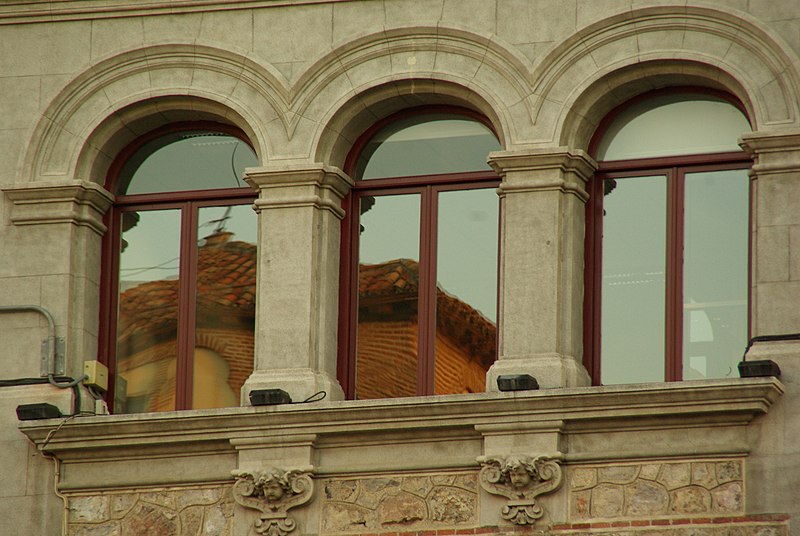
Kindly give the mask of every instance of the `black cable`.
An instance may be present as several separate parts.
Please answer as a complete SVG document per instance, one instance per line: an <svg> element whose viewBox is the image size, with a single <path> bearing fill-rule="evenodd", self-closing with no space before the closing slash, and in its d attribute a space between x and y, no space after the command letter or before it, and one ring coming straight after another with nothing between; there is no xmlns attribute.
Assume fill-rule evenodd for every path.
<svg viewBox="0 0 800 536"><path fill-rule="evenodd" d="M326 396L327 395L326 391L318 391L310 396L306 399L301 402L296 402L299 403L315 402L323 400ZM322 395L318 398L314 398L318 396L318 395Z"/></svg>

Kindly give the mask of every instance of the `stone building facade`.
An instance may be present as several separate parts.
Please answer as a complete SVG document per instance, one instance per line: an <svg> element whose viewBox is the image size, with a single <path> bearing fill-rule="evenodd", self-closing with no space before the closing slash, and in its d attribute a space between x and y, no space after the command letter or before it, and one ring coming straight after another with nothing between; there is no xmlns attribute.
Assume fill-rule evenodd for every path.
<svg viewBox="0 0 800 536"><path fill-rule="evenodd" d="M800 504L800 396L794 390L800 369L800 31L800 4L793 0L638 1L634 0L179 0L173 1L65 0L0 5L0 141L0 337L5 365L0 393L0 533L92 535L480 534L771 535L797 534ZM749 162L751 212L749 217L748 360L770 359L780 366L781 376L601 385L585 362L586 206L597 163L591 138L616 107L654 91L689 87L696 92L724 93L740 107L752 129L737 136ZM341 373L340 274L345 201L355 185L347 159L362 133L392 114L423 106L454 107L483 118L496 135L501 150L488 154L501 204L498 271L497 358L486 373L486 392L348 401ZM170 125L201 123L238 131L254 149L259 164L245 170L258 222L253 371L244 383L238 407L106 415L85 386L62 389L49 384L46 376L81 378L85 361L108 359L108 257L103 245L117 197L108 184L116 161L133 142ZM325 390L324 401L254 408L250 391L283 388L297 403ZM17 405L40 402L55 404L65 418L20 422L14 412ZM500 393L495 380L506 374L531 374L542 389Z"/></svg>

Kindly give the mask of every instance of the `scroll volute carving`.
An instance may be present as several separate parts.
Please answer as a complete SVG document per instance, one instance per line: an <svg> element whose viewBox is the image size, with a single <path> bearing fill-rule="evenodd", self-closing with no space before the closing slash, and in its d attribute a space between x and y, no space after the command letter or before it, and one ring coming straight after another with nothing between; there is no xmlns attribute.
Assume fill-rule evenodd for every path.
<svg viewBox="0 0 800 536"><path fill-rule="evenodd" d="M273 536L285 536L296 528L296 521L287 515L289 509L305 504L311 499L313 492L313 481L308 470L295 469L285 470L272 467L259 470L247 471L238 469L232 473L236 480L233 489L234 500L243 507L260 511L259 517L254 523L255 532L260 535Z"/></svg>
<svg viewBox="0 0 800 536"><path fill-rule="evenodd" d="M544 456L536 457L521 455L512 455L505 457L482 457L477 460L481 463L480 480L481 486L488 492L509 499L501 510L501 517L517 525L531 525L544 515L544 511L535 499L539 496L553 491L560 486L562 479L562 470L557 461Z"/></svg>

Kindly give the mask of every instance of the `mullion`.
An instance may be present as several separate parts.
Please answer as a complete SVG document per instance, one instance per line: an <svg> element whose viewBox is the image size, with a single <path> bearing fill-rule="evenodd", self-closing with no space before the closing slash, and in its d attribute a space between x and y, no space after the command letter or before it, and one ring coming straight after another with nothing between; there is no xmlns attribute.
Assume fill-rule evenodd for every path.
<svg viewBox="0 0 800 536"><path fill-rule="evenodd" d="M175 401L176 409L190 409L192 405L193 367L193 362L195 339L196 308L197 250L197 212L198 208L195 203L185 202L181 208L181 234L178 303L176 374L176 397Z"/></svg>
<svg viewBox="0 0 800 536"><path fill-rule="evenodd" d="M683 257L683 198L684 192L683 173L678 167L672 167L667 174L667 226L666 249L665 320L665 381L677 381L682 379L682 337L683 333L682 320L682 279Z"/></svg>

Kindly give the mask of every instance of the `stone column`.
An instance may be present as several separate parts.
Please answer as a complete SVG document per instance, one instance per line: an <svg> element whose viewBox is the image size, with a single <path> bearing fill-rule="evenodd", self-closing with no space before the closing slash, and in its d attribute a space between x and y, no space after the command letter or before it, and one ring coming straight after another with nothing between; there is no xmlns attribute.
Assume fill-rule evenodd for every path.
<svg viewBox="0 0 800 536"><path fill-rule="evenodd" d="M499 357L487 374L487 391L497 391L496 379L499 375L528 373L535 377L542 388L583 386L591 384L589 376L582 364L583 267L585 204L588 198L584 185L597 165L585 153L561 147L524 151L492 153L488 161L503 179L499 189L502 207L499 319Z"/></svg>
<svg viewBox="0 0 800 536"><path fill-rule="evenodd" d="M83 374L83 360L96 359L98 334L101 241L106 228L102 218L113 202L113 195L94 182L74 180L54 182L29 182L6 186L1 189L8 200L9 218L13 225L4 235L8 253L0 274L0 295L4 296L3 305L39 305L47 309L55 319L57 336L55 373L78 377ZM0 340L8 341L7 351L15 357L8 377L39 376L40 347L18 329L15 334L0 332ZM39 316L28 315L37 320L32 329L38 333Z"/></svg>
<svg viewBox="0 0 800 536"><path fill-rule="evenodd" d="M326 391L328 400L339 400L345 398L336 377L340 228L340 220L345 215L340 202L352 185L352 181L340 170L319 164L306 166L278 166L247 169L244 179L260 192L254 207L259 216L257 305L254 371L242 388L242 405L249 405L249 392L255 389L278 388L288 391L293 401L302 401L318 391Z"/></svg>

